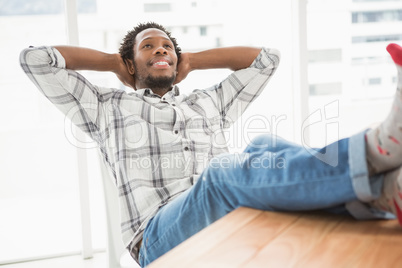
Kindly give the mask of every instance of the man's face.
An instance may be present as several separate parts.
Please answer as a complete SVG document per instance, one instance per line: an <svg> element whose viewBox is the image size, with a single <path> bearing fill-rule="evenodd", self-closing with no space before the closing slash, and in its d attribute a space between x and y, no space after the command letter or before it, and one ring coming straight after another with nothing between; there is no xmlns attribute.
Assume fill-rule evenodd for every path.
<svg viewBox="0 0 402 268"><path fill-rule="evenodd" d="M163 31L152 28L140 32L137 36L134 48L134 57L135 79L138 88L150 88L154 90L171 88L176 77L177 61L177 57L173 43Z"/></svg>

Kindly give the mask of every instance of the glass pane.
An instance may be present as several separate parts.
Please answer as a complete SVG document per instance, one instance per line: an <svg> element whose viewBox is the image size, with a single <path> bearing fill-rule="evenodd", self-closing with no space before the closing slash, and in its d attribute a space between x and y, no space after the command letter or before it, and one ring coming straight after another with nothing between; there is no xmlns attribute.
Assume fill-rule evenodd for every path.
<svg viewBox="0 0 402 268"><path fill-rule="evenodd" d="M3 116L0 128L0 160L2 164L0 171L0 209L2 216L0 223L0 263L10 261L62 254L81 251L81 234L76 149L65 137L64 117L38 90L22 71L19 65L19 53L28 46L67 44L63 0L30 0L2 1L0 3L0 57L4 63L0 65L0 84L3 100L0 111ZM93 237L104 240L95 244L104 248L106 239L103 209L92 209L92 221L99 230ZM85 13L93 12L96 1L78 1L78 11ZM97 206L103 208L103 201L100 187L91 187L91 197L95 198ZM99 174L97 177L100 185Z"/></svg>
<svg viewBox="0 0 402 268"><path fill-rule="evenodd" d="M390 109L390 105L395 89L395 83L396 69L385 48L388 43L402 41L402 23L399 18L399 11L402 7L402 1L346 1L309 0L307 9L309 64L308 71L310 90L310 115L320 110L321 118L311 125L311 146L322 146L334 140L351 135L368 127L374 123L383 120ZM335 128L331 131L336 134L329 139L328 129L330 125ZM327 118L328 106L332 106L332 116ZM332 105L335 101L337 105Z"/></svg>
<svg viewBox="0 0 402 268"><path fill-rule="evenodd" d="M3 103L0 107L3 122L0 126L0 141L2 169L0 171L0 209L2 213L0 224L0 261L34 257L40 255L46 255L80 249L79 215L77 193L76 165L73 161L75 152L71 145L66 142L63 132L63 118L38 91L23 73L18 60L20 51L29 46L60 43L66 43L64 17L59 11L63 1L48 1L48 4L35 5L38 1L26 1L2 1L2 12L0 18L0 28L1 34L0 51L2 62L0 73L0 86L3 90ZM66 166L72 167L66 170Z"/></svg>

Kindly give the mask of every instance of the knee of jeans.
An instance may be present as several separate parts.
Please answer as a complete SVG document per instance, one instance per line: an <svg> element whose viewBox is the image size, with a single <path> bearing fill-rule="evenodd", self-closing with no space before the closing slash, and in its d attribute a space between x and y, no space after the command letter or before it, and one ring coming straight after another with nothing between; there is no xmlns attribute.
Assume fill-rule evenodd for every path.
<svg viewBox="0 0 402 268"><path fill-rule="evenodd" d="M250 152L263 149L268 150L275 147L279 138L278 136L271 134L262 134L264 135L260 135L252 139L245 150L245 152Z"/></svg>
<svg viewBox="0 0 402 268"><path fill-rule="evenodd" d="M222 154L211 159L207 167L204 171L200 178L203 184L210 186L210 184L214 184L214 188L219 186L221 182L226 182L230 179L239 175L245 165L244 163L249 157L249 153L237 154L231 154Z"/></svg>

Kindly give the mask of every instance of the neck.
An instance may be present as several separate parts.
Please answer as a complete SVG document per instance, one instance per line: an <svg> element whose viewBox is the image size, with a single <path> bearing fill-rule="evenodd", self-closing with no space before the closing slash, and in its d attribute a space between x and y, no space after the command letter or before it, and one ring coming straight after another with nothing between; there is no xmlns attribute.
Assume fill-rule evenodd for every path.
<svg viewBox="0 0 402 268"><path fill-rule="evenodd" d="M172 88L166 89L157 89L153 88L152 91L156 94L162 97L164 95L168 92L172 90Z"/></svg>

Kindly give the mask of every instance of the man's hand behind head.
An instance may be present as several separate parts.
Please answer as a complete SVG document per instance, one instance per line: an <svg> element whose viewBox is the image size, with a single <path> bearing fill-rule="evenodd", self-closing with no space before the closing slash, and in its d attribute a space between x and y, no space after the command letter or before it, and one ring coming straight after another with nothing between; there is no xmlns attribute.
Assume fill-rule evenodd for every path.
<svg viewBox="0 0 402 268"><path fill-rule="evenodd" d="M181 55L177 68L177 73L176 78L174 82L174 84L177 84L184 80L187 76L192 70L190 63L190 54L192 53L181 53Z"/></svg>
<svg viewBox="0 0 402 268"><path fill-rule="evenodd" d="M124 62L120 54L119 53L115 53L117 54L113 54L116 56L118 63L117 68L114 72L118 78L124 85L132 88L136 91L134 75L130 74L128 70L129 66Z"/></svg>

